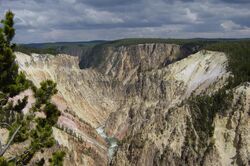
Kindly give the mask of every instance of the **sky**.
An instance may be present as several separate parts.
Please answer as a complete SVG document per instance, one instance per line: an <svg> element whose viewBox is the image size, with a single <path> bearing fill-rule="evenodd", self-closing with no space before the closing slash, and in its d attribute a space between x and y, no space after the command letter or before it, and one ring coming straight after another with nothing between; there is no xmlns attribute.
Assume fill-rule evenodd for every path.
<svg viewBox="0 0 250 166"><path fill-rule="evenodd" d="M2 19L5 12L10 9L15 13L15 21L16 35L14 41L18 43L32 43L47 42L70 41L110 40L125 38L147 37L158 38L250 38L250 0L0 0L0 15Z"/></svg>

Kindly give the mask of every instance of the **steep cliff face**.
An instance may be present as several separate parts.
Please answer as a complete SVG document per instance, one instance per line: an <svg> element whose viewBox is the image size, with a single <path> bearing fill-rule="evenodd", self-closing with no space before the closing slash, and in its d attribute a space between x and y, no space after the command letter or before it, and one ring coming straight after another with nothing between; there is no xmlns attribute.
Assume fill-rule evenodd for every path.
<svg viewBox="0 0 250 166"><path fill-rule="evenodd" d="M125 87L128 96L130 97L125 105L124 105L115 112L111 114L110 118L111 120L107 122L107 130L109 134L111 130L112 131L119 131L122 127L118 125L119 123L120 119L129 121L135 117L137 120L137 113L142 114L147 117L142 118L141 116L138 120L147 120L151 116L152 112L147 109L149 108L160 110L163 117L166 112L169 108L173 107L179 104L186 99L193 93L199 94L206 89L211 85L221 79L221 84L228 75L225 69L226 65L226 58L225 54L217 52L199 52L180 61L163 68L142 73L138 74L137 80L135 84ZM117 119L118 122L115 122L116 126L113 121ZM128 127L126 122L124 126ZM125 123L122 120L120 123ZM141 111L145 110L146 112ZM119 134L119 132L115 134Z"/></svg>
<svg viewBox="0 0 250 166"><path fill-rule="evenodd" d="M115 109L117 106L116 102L119 98L119 89L115 88L113 81L108 77L99 73L92 69L86 70L80 70L78 66L78 61L77 57L73 57L66 55L60 55L56 56L48 55L42 55L34 54L30 56L20 53L16 53L17 59L20 69L24 71L28 78L37 86L39 86L39 83L43 80L50 79L56 82L59 93L53 100L60 103L59 107L63 110L67 109L73 112L80 118L92 125L92 126L97 127L101 124L103 124L111 111Z"/></svg>
<svg viewBox="0 0 250 166"><path fill-rule="evenodd" d="M106 124L106 132L116 137L121 140L120 145L117 152L113 158L111 165L214 165L249 165L249 149L250 145L246 138L250 130L249 125L249 102L248 98L249 84L244 85L232 90L233 98L233 103L228 103L227 110L223 113L218 113L213 120L209 112L206 116L203 110L196 110L189 102L190 96L196 100L195 96L215 93L227 84L227 78L231 75L227 71L227 59L225 53L207 51L203 50L180 61L171 64L165 67L155 70L139 73L134 85L129 86L126 92L130 98L126 104L111 114ZM204 131L199 130L204 128ZM213 132L210 135L209 131Z"/></svg>
<svg viewBox="0 0 250 166"><path fill-rule="evenodd" d="M197 48L193 46L181 46L173 44L163 44L157 43L159 44L141 44L128 46L114 47L108 46L110 47L103 47L99 46L87 55L82 57L80 64L81 68L86 68L93 67L97 69L102 73L106 75L109 75L118 80L123 82L123 84L129 83L133 82L134 77L136 76L138 72L142 72L163 67L178 60L182 59L191 54L197 51Z"/></svg>
<svg viewBox="0 0 250 166"><path fill-rule="evenodd" d="M142 44L140 45L100 48L97 52L88 54L80 59L66 55L59 55L55 56L35 54L31 56L20 53L16 53L21 70L37 85L44 79L51 79L58 83L59 94L52 99L63 113L58 122L58 128L54 128L54 134L59 144L73 154L66 160L65 164L72 160L77 165L85 164L90 165L134 165L228 165L247 165L250 158L249 125L250 121L249 114L249 91L250 87L247 83L232 90L233 100L228 106L225 114L214 114L214 118L210 119L199 110L194 109L190 101L201 95L210 95L215 93L221 88L226 85L227 79L231 74L226 70L228 61L225 53L202 50L196 53L197 48L189 48L173 44ZM107 135L118 139L118 149L111 160L108 159L108 145L94 129L104 124L104 129ZM69 133L68 129L72 130L80 139ZM214 132L209 133L201 129ZM79 62L82 69L78 67Z"/></svg>
<svg viewBox="0 0 250 166"><path fill-rule="evenodd" d="M223 116L217 115L214 122L215 127L213 136L214 142L214 146L212 151L206 156L205 161L206 166L212 163L216 163L212 159L216 157L212 155L218 154L220 156L217 158L219 165L249 165L250 153L249 154L250 148L250 143L249 139L250 135L249 130L250 132L250 120L249 116L250 110L250 84L246 83L234 89L233 103L232 101L229 111L227 109L227 114Z"/></svg>
<svg viewBox="0 0 250 166"><path fill-rule="evenodd" d="M107 150L108 152L108 146L104 139L98 135L95 129L96 128L104 123L110 113L118 107L120 89L116 88L116 84L108 77L93 70L80 70L78 66L79 60L75 57L64 55L59 55L55 56L49 55L42 55L34 54L30 56L20 53L16 53L17 61L21 70L25 72L26 75L37 87L42 80L50 79L57 83L58 94L52 98L52 102L56 104L62 114L59 118L57 126L53 131L56 139L59 145L66 148L69 155L65 161L65 163L77 165L81 165L85 164L90 165L106 165L108 161ZM42 154L38 154L34 157L34 161L42 157L47 158L52 154L53 150L49 150Z"/></svg>

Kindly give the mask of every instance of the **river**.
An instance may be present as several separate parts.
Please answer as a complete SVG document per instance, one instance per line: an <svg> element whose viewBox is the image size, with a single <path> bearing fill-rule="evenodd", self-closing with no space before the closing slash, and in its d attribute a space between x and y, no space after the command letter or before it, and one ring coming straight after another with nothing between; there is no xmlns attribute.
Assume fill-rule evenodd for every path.
<svg viewBox="0 0 250 166"><path fill-rule="evenodd" d="M108 150L108 154L109 160L111 160L114 154L117 149L118 145L117 143L117 139L113 137L108 137L104 130L104 126L101 126L96 129L96 130L98 134L106 140L109 146Z"/></svg>

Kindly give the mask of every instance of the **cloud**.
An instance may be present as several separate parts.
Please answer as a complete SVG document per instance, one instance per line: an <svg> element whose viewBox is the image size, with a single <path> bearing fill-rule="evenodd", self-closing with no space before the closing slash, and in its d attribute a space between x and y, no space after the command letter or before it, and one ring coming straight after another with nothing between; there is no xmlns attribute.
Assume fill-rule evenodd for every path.
<svg viewBox="0 0 250 166"><path fill-rule="evenodd" d="M237 4L242 3L250 3L250 1L248 0L221 0L222 2L229 3L233 3Z"/></svg>
<svg viewBox="0 0 250 166"><path fill-rule="evenodd" d="M89 21L94 23L97 24L106 24L110 23L112 24L119 23L123 23L124 21L123 19L118 17L114 14L110 12L106 11L99 11L92 9L87 9L84 11L84 15L83 17L85 16Z"/></svg>
<svg viewBox="0 0 250 166"><path fill-rule="evenodd" d="M191 11L191 10L187 8L186 10L186 14L187 18L188 19L192 22L196 22L198 18L197 14L192 12Z"/></svg>
<svg viewBox="0 0 250 166"><path fill-rule="evenodd" d="M134 4L142 2L142 0L136 0L138 1L132 0L81 0L83 1L79 0L78 1L83 3L89 5L99 8L109 6L113 6L113 7L115 6L134 5Z"/></svg>
<svg viewBox="0 0 250 166"><path fill-rule="evenodd" d="M15 0L0 0L0 14L3 15L6 10L11 9L15 14L15 26L17 30L15 41L27 43L34 42L67 41L105 39L113 39L131 37L170 37L174 38L211 37L250 37L249 29L250 25L249 19L250 17L250 5L249 0L156 0L92 0Z"/></svg>
<svg viewBox="0 0 250 166"><path fill-rule="evenodd" d="M223 21L225 22L221 23L221 27L226 31L229 31L237 29L241 29L242 27L238 24L237 24L230 20L226 20L228 21Z"/></svg>

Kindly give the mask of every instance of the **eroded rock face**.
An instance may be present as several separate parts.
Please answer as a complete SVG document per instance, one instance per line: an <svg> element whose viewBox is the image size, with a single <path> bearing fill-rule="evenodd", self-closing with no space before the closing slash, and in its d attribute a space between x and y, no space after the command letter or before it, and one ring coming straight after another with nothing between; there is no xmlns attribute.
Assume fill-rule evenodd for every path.
<svg viewBox="0 0 250 166"><path fill-rule="evenodd" d="M234 102L229 104L226 114L217 114L211 125L214 125L214 132L212 138L208 137L203 141L195 127L195 116L201 116L188 104L187 100L191 95L210 94L215 92L226 84L226 79L231 74L226 72L227 60L225 54L217 52L201 51L182 60L163 68L142 73L138 76L138 82L133 86L141 88L133 88L136 90L130 92L134 98L129 100L125 106L121 107L118 111L111 114L106 126L107 133L114 135L122 141L116 154L113 158L111 165L209 165L249 165L249 151L250 145L246 138L249 137L249 95L249 83L233 90L234 98Z"/></svg>
<svg viewBox="0 0 250 166"><path fill-rule="evenodd" d="M50 79L57 83L58 94L52 97L52 102L56 104L62 114L59 118L57 126L53 131L55 137L58 143L62 147L66 147L69 155L71 155L67 157L71 160L65 160L66 163L70 163L74 165L107 165L108 161L107 150L108 152L108 146L104 139L97 134L95 128L105 123L106 120L110 113L118 107L118 105L120 91L110 78L97 72L94 70L80 70L78 66L78 58L67 55L60 55L56 56L46 55L40 55L34 54L30 56L20 53L16 53L17 61L21 70L25 72L27 78L31 80L35 85L39 87L40 82L47 79ZM41 154L37 154L34 158L34 162L41 158L48 158L53 153L53 149Z"/></svg>
<svg viewBox="0 0 250 166"><path fill-rule="evenodd" d="M228 75L225 69L227 61L225 54L216 52L198 52L182 60L163 68L142 73L138 75L136 83L127 87L128 96L130 96L125 105L116 112L112 113L107 123L107 132L113 131L116 135L125 135L119 133L124 131L122 128L128 128L128 121L134 118L141 121L146 120L146 121L155 113L149 109L160 111L160 116L164 117L164 113L168 111L168 109L177 105L186 99L193 93L199 94L205 90L211 85L221 79L223 80L217 83L222 82ZM136 118L138 116L137 113L140 113L140 118ZM125 124L124 118L127 121Z"/></svg>
<svg viewBox="0 0 250 166"><path fill-rule="evenodd" d="M214 123L215 123L215 127L213 139L215 140L214 147L218 154L218 158L220 165L249 165L250 153L249 154L250 148L250 143L249 139L250 135L249 130L250 132L250 120L249 116L250 110L250 83L237 87L234 91L234 99L230 109L225 116L216 116ZM206 165L208 165L213 161L210 159L205 160Z"/></svg>
<svg viewBox="0 0 250 166"><path fill-rule="evenodd" d="M35 85L39 86L40 82L47 79L50 79L57 83L57 87L59 94L53 98L53 101L58 103L59 108L63 110L69 109L67 110L74 112L77 116L90 124L94 127L98 127L99 125L104 123L107 118L109 114L113 110L117 107L116 101L119 100L119 89L116 89L114 84L110 78L95 71L91 69L87 70L80 70L78 66L78 58L65 55L59 55L55 56L49 55L42 55L34 54L30 56L20 53L16 53L17 60L20 68Z"/></svg>
<svg viewBox="0 0 250 166"><path fill-rule="evenodd" d="M188 104L183 103L192 94L196 95L205 92L209 93L214 91L223 84L229 74L226 71L227 60L225 54L217 52L201 51L184 59L157 70L153 70L139 74L138 79L129 91L128 95L133 97L122 107L116 112L112 113L107 122L106 127L107 133L117 136L122 142L112 162L113 165L154 165L172 165L187 164L194 165L201 162L197 160L201 157L187 150L186 140L192 137L192 133L188 130L194 131L194 127L188 128L192 123L192 115ZM186 156L188 155L195 155L193 156Z"/></svg>
<svg viewBox="0 0 250 166"><path fill-rule="evenodd" d="M96 133L95 128L101 125L105 125L105 131L108 136L115 137L119 140L119 147L109 164L114 165L140 165L144 166L163 165L247 165L249 161L249 150L250 146L249 137L249 84L237 88L233 91L234 101L225 115L216 115L214 122L214 132L212 137L202 141L214 146L201 147L201 140L195 128L194 119L196 115L186 100L192 95L212 94L225 85L229 74L226 69L227 65L227 59L224 53L208 51L203 50L191 55L195 50L171 44L145 44L141 45L114 48L110 47L100 50L101 59L100 63L96 58L86 56L81 59L81 65L84 69L78 67L79 62L78 58L65 55L52 56L48 55L36 55L30 56L20 53L16 53L20 69L24 71L28 78L38 85L42 80L51 79L57 82L59 94L53 97L53 101L63 113L58 122L58 127L52 130L60 146L66 148L71 156L65 160L65 164L84 165L108 165L108 144ZM68 130L73 131L74 135L69 134Z"/></svg>
<svg viewBox="0 0 250 166"><path fill-rule="evenodd" d="M134 81L134 77L140 72L151 71L149 70L161 68L176 61L184 58L197 50L197 48L189 46L181 46L173 44L163 44L157 43L159 44L141 44L128 46L114 47L105 47L94 50L92 54L89 55L82 58L80 64L81 68L88 68L93 67L97 69L102 73L106 75L109 75L122 82L124 86L127 83L131 83Z"/></svg>

